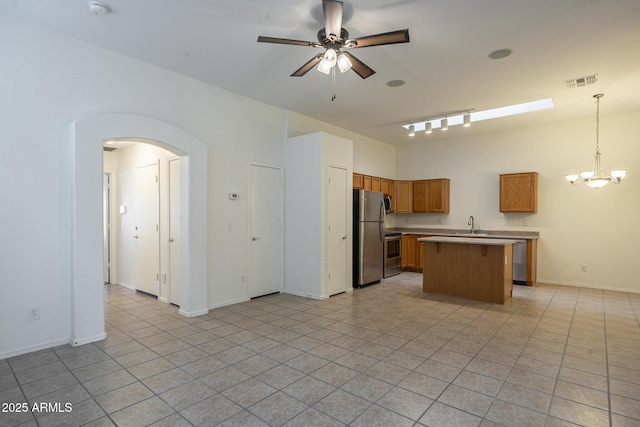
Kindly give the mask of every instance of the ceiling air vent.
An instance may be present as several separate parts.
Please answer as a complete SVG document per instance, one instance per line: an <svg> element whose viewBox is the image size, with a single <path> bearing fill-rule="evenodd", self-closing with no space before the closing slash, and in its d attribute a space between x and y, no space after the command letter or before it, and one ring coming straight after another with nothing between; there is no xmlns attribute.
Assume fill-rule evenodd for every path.
<svg viewBox="0 0 640 427"><path fill-rule="evenodd" d="M593 74L595 75L590 75L572 79L566 80L564 82L566 88L576 88L585 86L593 84L597 82L597 74Z"/></svg>

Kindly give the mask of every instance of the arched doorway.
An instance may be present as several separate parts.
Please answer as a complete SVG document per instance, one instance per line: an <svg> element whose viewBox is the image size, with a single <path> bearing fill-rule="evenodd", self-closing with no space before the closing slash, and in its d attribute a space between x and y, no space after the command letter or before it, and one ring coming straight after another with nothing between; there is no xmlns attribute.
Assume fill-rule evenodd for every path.
<svg viewBox="0 0 640 427"><path fill-rule="evenodd" d="M128 114L108 114L76 120L70 124L70 160L71 206L70 267L71 273L70 318L70 335L73 346L100 340L105 338L102 280L103 247L102 224L102 162L103 140L124 138L143 139L168 150L178 153L184 166L181 172L181 192L184 196L181 201L183 248L181 252L181 274L182 292L180 312L183 316L192 317L207 313L207 149L200 141L180 128L153 118Z"/></svg>

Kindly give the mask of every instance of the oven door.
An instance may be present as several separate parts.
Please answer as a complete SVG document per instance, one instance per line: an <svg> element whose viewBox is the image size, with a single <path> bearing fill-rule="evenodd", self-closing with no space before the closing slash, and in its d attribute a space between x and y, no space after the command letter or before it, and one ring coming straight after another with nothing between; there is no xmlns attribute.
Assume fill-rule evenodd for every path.
<svg viewBox="0 0 640 427"><path fill-rule="evenodd" d="M402 273L401 260L401 236L385 236L384 255L385 262L384 265L384 277L390 277Z"/></svg>

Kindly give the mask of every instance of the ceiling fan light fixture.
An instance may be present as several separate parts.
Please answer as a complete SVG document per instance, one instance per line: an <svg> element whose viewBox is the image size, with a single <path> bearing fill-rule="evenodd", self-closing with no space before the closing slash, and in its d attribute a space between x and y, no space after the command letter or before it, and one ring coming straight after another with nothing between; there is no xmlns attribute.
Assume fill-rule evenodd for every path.
<svg viewBox="0 0 640 427"><path fill-rule="evenodd" d="M343 73L351 69L352 67L352 63L346 54L342 53L340 53L337 58L337 64L341 72Z"/></svg>
<svg viewBox="0 0 640 427"><path fill-rule="evenodd" d="M317 70L325 74L329 74L330 70L334 67L337 61L337 54L335 50L330 48L326 50L326 51L323 57L318 66Z"/></svg>

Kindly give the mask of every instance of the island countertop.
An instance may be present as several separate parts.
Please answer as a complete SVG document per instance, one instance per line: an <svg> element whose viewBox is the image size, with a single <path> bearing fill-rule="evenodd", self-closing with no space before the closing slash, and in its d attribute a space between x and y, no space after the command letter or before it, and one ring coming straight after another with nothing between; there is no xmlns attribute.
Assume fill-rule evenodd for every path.
<svg viewBox="0 0 640 427"><path fill-rule="evenodd" d="M500 238L507 239L530 240L534 241L539 239L539 232L535 231L497 230L481 230L471 234L469 229L450 229L438 228L391 227L387 228L387 232L395 232L405 234L432 236L463 237L484 238Z"/></svg>
<svg viewBox="0 0 640 427"><path fill-rule="evenodd" d="M452 243L458 244L481 245L485 245L504 246L514 244L518 242L517 240L511 239L486 238L476 237L464 237L442 236L431 236L433 237L417 238L418 242Z"/></svg>

